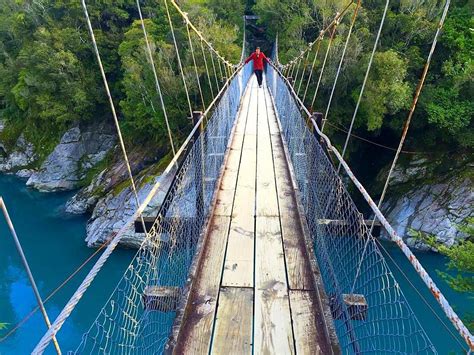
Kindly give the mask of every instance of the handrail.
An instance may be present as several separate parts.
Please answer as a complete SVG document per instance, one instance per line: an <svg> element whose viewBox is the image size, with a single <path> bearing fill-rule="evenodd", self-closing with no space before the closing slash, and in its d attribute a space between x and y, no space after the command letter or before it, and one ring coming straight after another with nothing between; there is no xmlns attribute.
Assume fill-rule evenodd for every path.
<svg viewBox="0 0 474 355"><path fill-rule="evenodd" d="M126 231L142 213L161 187L161 180L156 182L144 200L140 205L135 212L120 229L113 238L99 258L53 323L47 332L43 336L33 351L32 354L42 354L52 339L57 333L70 315L96 276L117 246ZM243 65L239 65L228 79L214 99L196 123L187 138L183 143L174 157L161 175L168 175L174 168L178 170L177 165L180 158L183 154L194 142L193 138L205 118L214 107L222 96L232 80L241 72Z"/></svg>
<svg viewBox="0 0 474 355"><path fill-rule="evenodd" d="M410 249L389 223L370 195L356 177L348 165L344 160L337 149L333 146L330 140L319 128L312 115L299 98L288 80L274 64L270 63L273 68L284 81L293 97L300 107L306 114L316 132L325 142L328 148L335 156L347 174L364 198L389 235L391 240L396 243L406 257L415 269L418 274L435 298L446 315L463 338L469 347L471 351L474 351L474 337L470 332L456 313L435 283Z"/></svg>

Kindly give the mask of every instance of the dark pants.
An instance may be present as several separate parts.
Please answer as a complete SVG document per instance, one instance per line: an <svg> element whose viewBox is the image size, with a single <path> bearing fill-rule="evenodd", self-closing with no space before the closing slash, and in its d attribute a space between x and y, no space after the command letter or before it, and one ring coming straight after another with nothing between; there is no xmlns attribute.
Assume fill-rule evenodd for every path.
<svg viewBox="0 0 474 355"><path fill-rule="evenodd" d="M258 84L260 86L262 85L263 73L263 71L261 70L256 70L254 71L257 78Z"/></svg>

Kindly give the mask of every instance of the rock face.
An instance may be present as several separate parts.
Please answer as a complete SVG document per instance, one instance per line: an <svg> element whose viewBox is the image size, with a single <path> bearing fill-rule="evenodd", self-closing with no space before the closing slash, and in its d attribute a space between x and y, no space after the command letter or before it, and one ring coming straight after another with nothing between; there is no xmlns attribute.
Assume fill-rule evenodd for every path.
<svg viewBox="0 0 474 355"><path fill-rule="evenodd" d="M128 180L128 170L122 158L121 152L117 152L114 156L118 157L117 161L94 177L91 183L77 192L66 204L66 212L77 214L82 214L88 212L93 212L94 205L107 193L124 182ZM144 169L144 167L156 161L156 159L148 157L141 151L133 150L128 153L129 160L134 176ZM157 175L155 173L151 175Z"/></svg>
<svg viewBox="0 0 474 355"><path fill-rule="evenodd" d="M99 200L87 225L87 234L86 241L89 247L96 246L106 241L123 227L137 209L137 205L130 185L118 193L110 192L104 197ZM156 182L160 182L160 187L142 214L145 216L155 216L165 196L167 190L173 178L173 174L169 174L156 177L150 181L144 184L138 183L139 188L138 193L139 200L143 201L152 189ZM144 234L139 234L135 233L133 223L125 233L121 241L121 245L133 248L138 248L143 240Z"/></svg>
<svg viewBox="0 0 474 355"><path fill-rule="evenodd" d="M402 168L398 168L394 175L391 188L401 193L397 196L394 192L383 206L384 214L400 236L404 237L408 245L418 249L426 250L430 248L411 235L409 230L421 231L436 236L437 240L447 246L451 246L467 236L458 230L458 226L468 217L474 216L474 182L472 175L452 172L443 176L432 176L433 164L424 159L412 160L409 165ZM423 183L423 179L429 179L430 183ZM435 184L430 179L436 179Z"/></svg>
<svg viewBox="0 0 474 355"><path fill-rule="evenodd" d="M27 182L27 186L30 186L42 191L63 191L75 189L86 176L88 170L96 165L103 160L108 152L115 145L115 138L110 127L103 125L99 127L92 126L82 130L78 127L71 128L63 136L60 142L44 162L38 172L33 173Z"/></svg>
<svg viewBox="0 0 474 355"><path fill-rule="evenodd" d="M92 208L96 205L100 197L101 192L103 192L103 186L107 169L104 170L94 177L90 185L82 189L69 200L67 201L65 209L67 213L78 214L83 214L87 212L92 212Z"/></svg>
<svg viewBox="0 0 474 355"><path fill-rule="evenodd" d="M22 133L17 140L15 146L11 151L7 151L5 147L0 144L0 172L15 172L28 166L32 164L36 159L36 155L34 151L34 147L32 143L28 142Z"/></svg>

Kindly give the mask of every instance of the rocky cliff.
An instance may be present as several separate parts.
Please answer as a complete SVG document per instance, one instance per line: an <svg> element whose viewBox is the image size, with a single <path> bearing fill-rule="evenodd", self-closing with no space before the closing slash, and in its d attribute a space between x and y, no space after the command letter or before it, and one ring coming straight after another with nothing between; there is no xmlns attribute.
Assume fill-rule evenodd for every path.
<svg viewBox="0 0 474 355"><path fill-rule="evenodd" d="M77 189L86 177L89 170L94 167L102 161L115 144L115 137L111 126L103 125L93 125L86 127L74 127L68 130L62 137L60 142L53 151L42 164L40 168L31 175L27 182L27 186L33 187L42 191L65 191Z"/></svg>
<svg viewBox="0 0 474 355"><path fill-rule="evenodd" d="M405 161L396 168L389 189L390 194L383 206L383 210L388 220L399 234L404 237L408 245L420 249L429 249L426 245L412 235L411 230L421 231L436 237L438 241L448 246L452 245L460 239L465 239L466 235L459 231L458 227L468 217L474 216L474 164L467 155L454 157L446 156L435 160L427 158L413 158ZM386 174L380 174L381 179Z"/></svg>
<svg viewBox="0 0 474 355"><path fill-rule="evenodd" d="M21 134L12 148L8 150L0 141L0 172L5 173L10 173L8 172L17 173L21 177L27 177L32 173L32 169L27 169L35 162L37 157L34 151L34 146L26 140L23 134ZM3 122L0 125L0 132L4 129Z"/></svg>

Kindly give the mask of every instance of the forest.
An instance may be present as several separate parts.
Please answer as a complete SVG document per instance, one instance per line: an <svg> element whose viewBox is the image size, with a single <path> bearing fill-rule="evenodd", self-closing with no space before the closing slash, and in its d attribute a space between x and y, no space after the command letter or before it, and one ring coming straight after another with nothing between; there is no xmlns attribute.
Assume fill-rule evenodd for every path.
<svg viewBox="0 0 474 355"><path fill-rule="evenodd" d="M24 132L42 158L51 151L63 132L73 124L108 118L110 114L92 50L80 3L57 0L30 1L4 0L0 15L0 116L7 123L1 140L13 145L20 132ZM428 52L442 8L442 1L403 0L390 6L355 128L361 136L392 146L398 137ZM406 150L465 152L474 146L472 119L474 112L473 67L474 34L473 1L456 0L452 5L414 118ZM151 71L147 65L135 1L118 1L91 1L88 5L107 73L119 111L124 131L130 142L146 143L166 151L165 127L153 86ZM264 29L269 51L277 33L279 37L280 62L284 63L292 58L326 26L346 3L341 0L322 1L306 0L258 0L251 2L224 0L182 1L183 7L206 38L210 38L222 55L234 63L238 63L243 32L242 13L254 13L260 17L258 24ZM331 112L332 131L348 126L385 1L369 0L362 3L343 66ZM176 57L162 1L145 1L143 10L155 50L155 56L166 99L175 103L170 113L172 128L182 138L187 131L186 102L174 61ZM315 109L323 108L327 100L351 15L349 11L338 27ZM172 13L187 75L192 76L192 63L187 46L186 30L176 13ZM195 104L199 108L196 85L189 80ZM200 75L204 75L202 58L198 58ZM357 141L351 146L354 151L364 142ZM320 53L328 43L324 40Z"/></svg>

